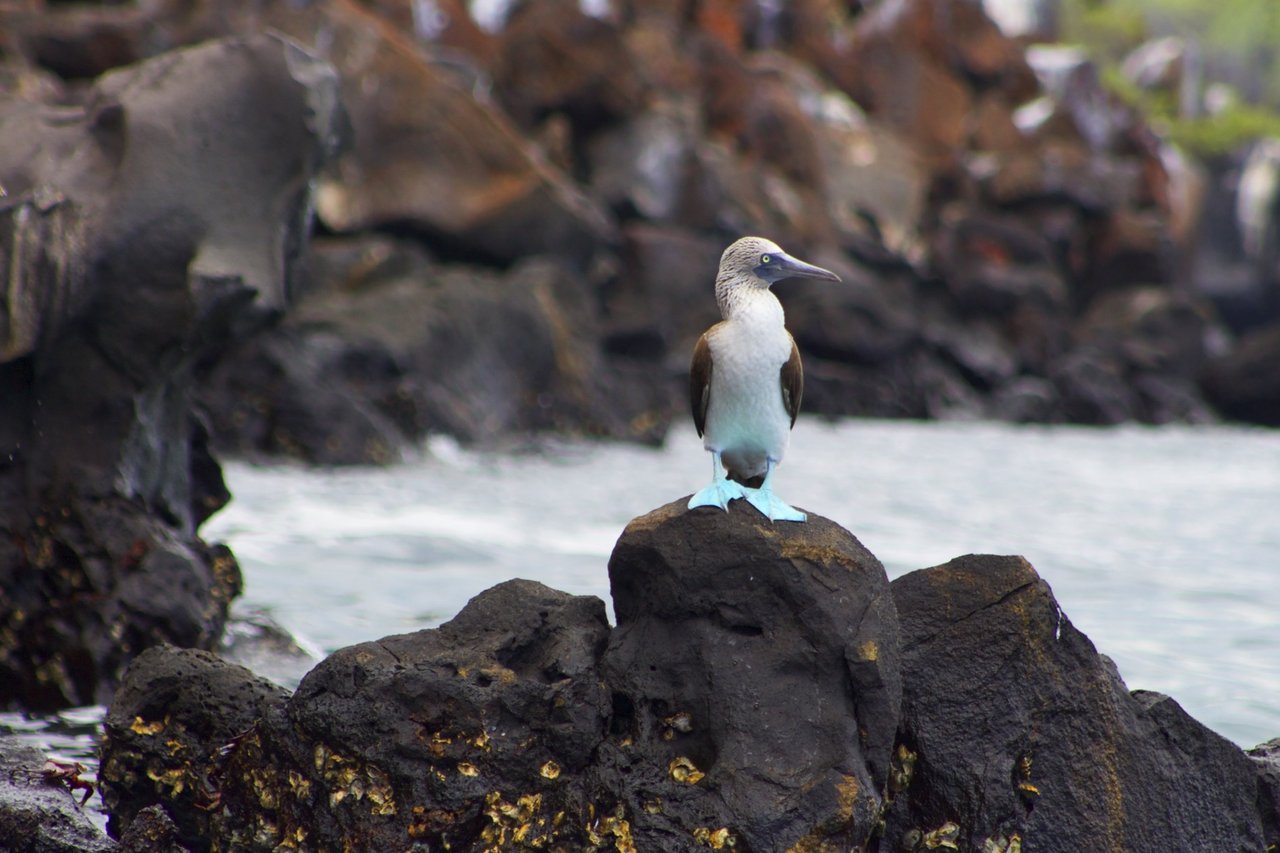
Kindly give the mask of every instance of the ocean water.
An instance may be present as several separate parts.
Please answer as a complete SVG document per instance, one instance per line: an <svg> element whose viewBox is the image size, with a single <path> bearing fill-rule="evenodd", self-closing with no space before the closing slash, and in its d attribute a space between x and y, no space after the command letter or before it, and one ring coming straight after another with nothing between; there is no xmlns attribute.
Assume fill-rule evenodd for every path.
<svg viewBox="0 0 1280 853"><path fill-rule="evenodd" d="M1167 692L1198 720L1246 748L1280 735L1280 432L1222 427L1086 428L801 418L775 485L783 499L844 525L884 562L891 578L968 553L1022 554L1049 584L1070 620L1116 662L1129 687ZM291 687L318 656L348 644L439 625L485 588L516 576L609 601L606 560L627 521L703 486L711 476L711 463L690 426L675 428L662 449L603 442L553 442L527 452L473 452L444 439L429 441L420 458L392 468L327 470L234 463L225 467L233 502L205 525L203 536L230 544L243 566L246 594L234 605L240 662ZM0 732L14 733L60 758L92 764L101 707L38 718L0 713ZM295 655L252 638L264 616L284 627L312 657Z"/></svg>
<svg viewBox="0 0 1280 853"><path fill-rule="evenodd" d="M1165 427L1084 428L801 418L775 484L783 499L844 525L884 562L891 578L968 553L1021 554L1032 562L1074 624L1115 661L1129 686L1167 692L1200 721L1246 747L1280 735L1280 432L1237 428ZM599 442L555 443L526 453L473 453L445 440L431 441L421 459L388 469L318 470L233 464L226 471L234 502L205 526L205 538L227 541L241 560L247 585L239 612L264 611L319 651L440 624L480 591L511 577L531 578L568 592L597 595L609 603L606 560L627 521L702 486L711 476L710 460L691 429L676 427L662 449Z"/></svg>

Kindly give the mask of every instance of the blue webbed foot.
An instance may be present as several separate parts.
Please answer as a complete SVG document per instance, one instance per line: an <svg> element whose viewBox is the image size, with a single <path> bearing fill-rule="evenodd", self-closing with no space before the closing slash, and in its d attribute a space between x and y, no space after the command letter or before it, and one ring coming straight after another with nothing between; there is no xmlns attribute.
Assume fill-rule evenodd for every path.
<svg viewBox="0 0 1280 853"><path fill-rule="evenodd" d="M687 508L692 509L702 506L714 506L727 511L729 502L734 499L742 498L747 496L747 490L735 481L727 479L718 479L699 491L691 498Z"/></svg>
<svg viewBox="0 0 1280 853"><path fill-rule="evenodd" d="M803 522L807 521L807 514L792 507L780 499L768 487L762 487L758 489L748 489L746 496L748 502L772 521L782 521Z"/></svg>

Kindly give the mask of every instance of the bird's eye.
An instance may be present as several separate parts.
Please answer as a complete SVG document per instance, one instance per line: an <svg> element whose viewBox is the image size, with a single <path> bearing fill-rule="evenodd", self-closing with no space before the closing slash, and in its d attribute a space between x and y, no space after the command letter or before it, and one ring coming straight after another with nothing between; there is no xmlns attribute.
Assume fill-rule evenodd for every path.
<svg viewBox="0 0 1280 853"><path fill-rule="evenodd" d="M770 263L772 259L769 254L763 254L760 260L761 264L765 264L766 265Z"/></svg>

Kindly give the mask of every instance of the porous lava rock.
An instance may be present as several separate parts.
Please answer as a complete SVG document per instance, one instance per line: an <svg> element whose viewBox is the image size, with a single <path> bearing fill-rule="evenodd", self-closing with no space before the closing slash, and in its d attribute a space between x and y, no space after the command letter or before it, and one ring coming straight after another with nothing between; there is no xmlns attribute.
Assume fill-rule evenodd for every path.
<svg viewBox="0 0 1280 853"><path fill-rule="evenodd" d="M1112 664L1071 624L1036 571L1021 557L968 556L888 582L881 564L849 532L816 515L804 524L770 523L743 502L688 511L681 499L634 520L620 537L608 565L618 626L610 629L601 600L557 591L530 580L512 580L479 594L444 626L342 648L309 672L292 696L205 652L158 647L136 659L108 715L100 776L114 831L158 824L157 805L173 818L175 840L192 850L357 849L525 849L895 851L1265 850L1280 841L1280 802L1275 741L1247 753L1195 721L1166 695L1127 690Z"/></svg>
<svg viewBox="0 0 1280 853"><path fill-rule="evenodd" d="M70 93L19 87L0 107L0 266L8 277L0 315L0 589L0 705L48 708L106 701L129 659L158 641L207 648L216 643L241 577L230 551L201 541L196 527L228 500L217 464L208 453L205 429L191 411L194 366L285 307L310 225L311 182L333 148L340 111L331 67L279 37L259 35L208 43L108 73L69 106Z"/></svg>
<svg viewBox="0 0 1280 853"><path fill-rule="evenodd" d="M216 781L221 770L225 751L272 707L287 701L287 691L207 651L166 646L151 647L132 662L106 716L98 777L101 795L110 815L108 830L116 837L142 834L145 828L161 829L147 810L159 804L173 820L177 839L193 849L207 850L210 829L219 796ZM141 816L143 827L135 827Z"/></svg>
<svg viewBox="0 0 1280 853"><path fill-rule="evenodd" d="M688 511L684 499L667 505L629 523L608 565L617 621L604 661L606 676L616 696L613 730L625 736L630 764L628 789L636 839L666 840L640 849L676 849L682 830L725 830L739 846L749 850L850 849L866 844L876 829L900 700L897 618L883 565L847 531L823 517L810 515L807 524L773 523L740 500L727 513L711 507ZM671 777L686 783L672 791Z"/></svg>
<svg viewBox="0 0 1280 853"><path fill-rule="evenodd" d="M160 805L152 805L144 809L136 815L128 830L119 839L118 853L191 853L190 849L180 843L180 831L168 814Z"/></svg>
<svg viewBox="0 0 1280 853"><path fill-rule="evenodd" d="M1247 754L1255 762L1258 772L1258 786L1257 803L1263 822L1266 837L1273 840L1280 838L1280 736L1249 750Z"/></svg>
<svg viewBox="0 0 1280 853"><path fill-rule="evenodd" d="M891 783L894 798L887 814L885 844L900 850L936 849L944 839L962 851L1010 851L1016 838L1023 849L1040 851L1265 850L1276 843L1274 809L1259 803L1259 766L1239 748L1188 716L1174 700L1154 692L1128 691L1112 663L1070 622L1032 566L1020 557L968 556L897 578L891 586L901 621L903 692L902 720Z"/></svg>
<svg viewBox="0 0 1280 853"><path fill-rule="evenodd" d="M507 581L476 597L451 621L437 629L389 637L339 650L306 675L289 702L271 710L252 732L238 743L222 781L222 807L212 840L214 850L270 850L289 839L324 849L397 850L418 843L436 849L511 849L523 842L576 849L589 848L591 832L610 834L600 823L612 816L617 803L591 784L594 754L607 732L612 698L597 669L609 630L603 603L595 597L572 596L531 581Z"/></svg>
<svg viewBox="0 0 1280 853"><path fill-rule="evenodd" d="M884 569L848 532L817 516L805 525L774 525L744 505L729 513L685 510L681 501L641 517L624 531L611 565L620 628L611 631L600 599L562 593L531 581L511 580L480 594L444 626L340 649L311 671L287 700L242 669L201 652L158 647L136 660L109 713L102 774L116 829L148 806L161 803L182 830L181 841L197 850L266 850L292 844L318 849L486 848L690 850L733 843L740 849L831 849L865 843L875 830L897 718L897 630Z"/></svg>

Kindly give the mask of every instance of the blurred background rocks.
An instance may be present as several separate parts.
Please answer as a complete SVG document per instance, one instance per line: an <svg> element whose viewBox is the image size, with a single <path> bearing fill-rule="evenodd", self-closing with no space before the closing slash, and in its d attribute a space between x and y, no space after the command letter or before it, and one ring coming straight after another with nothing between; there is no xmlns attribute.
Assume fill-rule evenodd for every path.
<svg viewBox="0 0 1280 853"><path fill-rule="evenodd" d="M230 499L210 449L208 428L193 407L195 376L203 364L272 321L289 303L311 224L309 185L337 145L341 111L331 66L273 34L248 34L181 48L78 82L54 80L46 71L9 62L14 87L0 109L0 263L8 276L0 304L0 604L0 707L47 709L104 702L132 656L158 642L209 649L218 642L241 581L239 566L226 547L203 542L196 529ZM96 33L103 19L89 16Z"/></svg>
<svg viewBox="0 0 1280 853"><path fill-rule="evenodd" d="M1265 175L1240 205L1219 198L1232 177L1177 152L1079 49L1044 43L1060 26L1059 4L928 0L638 3L561 0L467 4L463 0L70 4L29 0L3 9L5 97L76 104L97 74L210 38L274 30L333 65L346 111L345 151L315 178L313 238L281 319L204 362L195 394L217 450L338 464L394 461L432 431L486 444L545 430L656 442L683 412L684 374L694 336L717 317L710 284L721 247L743 233L760 233L842 274L842 286L789 282L777 288L807 361L807 412L915 418L972 417L1093 424L1280 420L1276 381L1249 372L1268 335L1280 312ZM1181 43L1161 40L1125 63L1133 87L1177 85ZM1233 232L1215 212L1223 207L1254 212ZM1277 168L1257 153L1254 172Z"/></svg>

